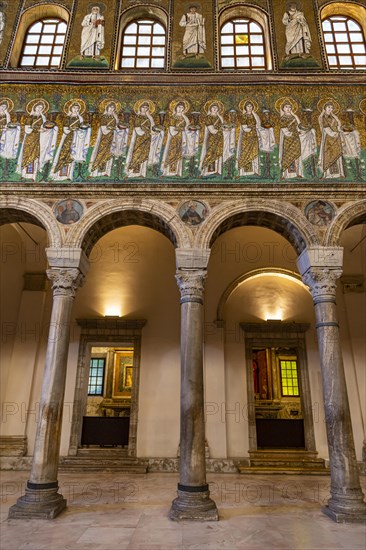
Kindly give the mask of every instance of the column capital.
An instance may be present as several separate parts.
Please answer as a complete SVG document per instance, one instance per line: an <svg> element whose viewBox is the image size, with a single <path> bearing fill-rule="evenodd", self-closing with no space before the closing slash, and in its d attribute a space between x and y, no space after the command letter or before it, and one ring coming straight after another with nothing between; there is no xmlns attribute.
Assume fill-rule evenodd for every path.
<svg viewBox="0 0 366 550"><path fill-rule="evenodd" d="M181 303L190 302L195 302L203 304L204 286L204 281L208 272L204 269L190 270L184 270L178 269L176 273L176 278L178 286L180 290L181 296Z"/></svg>
<svg viewBox="0 0 366 550"><path fill-rule="evenodd" d="M300 255L297 260L297 263L299 271L302 276L311 268L338 269L342 269L343 263L343 247L308 246Z"/></svg>
<svg viewBox="0 0 366 550"><path fill-rule="evenodd" d="M330 269L318 267L312 267L302 275L303 281L309 288L315 303L322 301L335 301L337 281L342 275L342 268L334 269Z"/></svg>
<svg viewBox="0 0 366 550"><path fill-rule="evenodd" d="M58 295L67 296L74 298L76 291L83 283L85 278L83 274L76 268L52 268L47 270L47 276L51 282L54 296Z"/></svg>

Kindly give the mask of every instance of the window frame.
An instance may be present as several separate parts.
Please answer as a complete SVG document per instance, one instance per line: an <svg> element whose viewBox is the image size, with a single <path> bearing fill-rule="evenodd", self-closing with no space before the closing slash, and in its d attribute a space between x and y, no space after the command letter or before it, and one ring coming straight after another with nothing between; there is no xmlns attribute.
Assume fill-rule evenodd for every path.
<svg viewBox="0 0 366 550"><path fill-rule="evenodd" d="M220 25L219 42L219 62L220 70L225 71L235 70L255 72L268 70L268 62L266 52L266 42L265 31L262 24L259 21L248 16L238 16L236 17L225 21ZM248 35L248 45L249 55L242 56L236 54L236 48L242 46L236 43L235 38L239 33L235 31L236 26L242 24L248 24L248 33L243 33ZM234 52L233 56L226 55L222 56L222 48L226 46L222 42L222 36L232 36ZM264 62L264 66L253 66L252 59L256 57L263 57ZM252 46L261 46L263 51L262 54L253 55L250 50ZM223 66L222 60L229 57L233 57L234 61L234 66ZM249 66L238 66L237 59L249 59ZM250 26L252 22L261 28L261 32L250 32ZM223 34L224 27L231 23L233 26L233 32ZM251 42L251 36L262 36L262 42L258 43Z"/></svg>
<svg viewBox="0 0 366 550"><path fill-rule="evenodd" d="M102 397L104 394L105 383L106 367L106 357L96 356L90 357L89 367L88 380L87 397ZM103 361L103 365L102 384L91 384L90 381L92 374L92 369L99 369L99 361ZM101 387L100 393L90 393L90 386L95 387ZM92 365L93 361L98 361L98 365L95 367ZM98 379L98 374L94 376Z"/></svg>
<svg viewBox="0 0 366 550"><path fill-rule="evenodd" d="M366 70L366 41L364 29L359 22L348 14L336 13L338 14L330 14L326 17L323 18L321 22L325 53L329 70L349 70L353 71ZM352 45L358 45L361 44L364 46L365 52L358 54L353 52ZM358 65L355 61L355 56L364 54L365 60L364 65ZM345 65L341 64L341 59L343 55L351 58L352 62L352 65ZM354 42L351 38L353 33L357 33L362 35L362 41ZM345 23L346 27L346 30L336 30L334 26L336 23ZM341 45L345 45L349 46L349 52L339 52L337 48ZM353 31L349 29L349 21L357 25L359 29ZM347 41L342 41L335 39L338 33L347 37ZM327 52L327 45L334 46L334 53ZM333 56L336 60L336 64L330 64L329 58ZM324 23L330 23L331 29L329 30L324 29ZM331 42L326 41L326 34L331 34L332 38Z"/></svg>
<svg viewBox="0 0 366 550"><path fill-rule="evenodd" d="M280 382L281 396L284 398L300 398L300 385L299 380L298 363L298 359L296 355L286 356L288 355L278 355L278 365L280 378ZM288 362L295 363L295 369L290 369L296 371L297 390L297 394L294 393L290 394L291 393L285 394L284 391L284 386L283 379L284 381L282 370L282 366L281 366L283 362ZM289 377L291 378L286 377L285 379L293 381L295 377ZM288 389L291 386L287 386ZM294 386L291 387L294 388Z"/></svg>
<svg viewBox="0 0 366 550"><path fill-rule="evenodd" d="M160 19L154 16L150 15L145 16L141 15L130 20L126 23L121 34L121 39L119 55L118 70L121 71L167 71L167 53L168 49L167 40L167 27ZM157 24L163 28L165 34L155 34L152 32L147 34L138 32L140 26L144 24L142 22L151 25L153 32L154 25ZM154 37L164 37L164 44L158 44L155 46L164 48L164 56L152 56L153 40ZM137 50L139 46L151 49L149 55L139 56L137 54ZM124 47L135 47L136 51L134 55L128 56L124 55L123 52ZM144 36L151 37L150 44L139 44L138 40L140 36ZM137 67L137 61L142 59L149 59L149 67ZM136 37L135 45L133 44L125 44L125 35ZM152 63L154 59L163 59L163 67L153 67ZM122 66L123 61L127 59L132 59L134 62L134 66L130 67L126 67ZM126 30L133 24L137 24L137 33L126 33Z"/></svg>

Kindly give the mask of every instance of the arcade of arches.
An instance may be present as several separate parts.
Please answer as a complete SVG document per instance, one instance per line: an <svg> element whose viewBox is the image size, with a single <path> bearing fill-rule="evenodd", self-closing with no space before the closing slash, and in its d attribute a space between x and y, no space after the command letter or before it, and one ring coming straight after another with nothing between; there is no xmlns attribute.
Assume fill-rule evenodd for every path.
<svg viewBox="0 0 366 550"><path fill-rule="evenodd" d="M148 13L163 25L174 47L164 71L117 73L111 68L119 56L107 36L104 54L110 65L91 65L103 56L77 56L71 25L65 45L69 59L80 58L78 70L67 65L65 52L59 69L29 69L29 91L23 89L26 73L14 62L20 55L19 30L3 35L9 51L2 70L8 88L1 91L10 114L14 106L12 84L20 90L18 111L0 127L1 196L0 200L1 272L1 467L14 470L31 469L25 492L9 510L9 518L54 518L68 505L58 487L58 467L65 469L117 460L132 472L179 472L177 495L172 494L171 520L218 520L217 505L211 497L205 473L307 472L330 475L330 497L322 512L338 523L365 521L365 504L360 482L366 463L365 404L366 265L365 130L362 70L350 76L351 69L332 72L327 64L320 32L321 0L318 11L302 3L313 38L309 57L287 56L283 62L297 59L299 65L280 65L280 52L286 41L267 40L268 66L264 73L220 73L211 44L200 49L189 66L189 56L176 57L178 25L172 1L152 2ZM253 18L258 11L264 34L281 23L267 2L201 2L198 10L206 13L206 30L235 16ZM122 114L107 143L102 141L110 130L107 110L98 114L89 87L94 87L100 101L121 96ZM124 2L107 1L104 15L107 26L111 11L116 10L115 44L120 44L120 25L134 21ZM162 102L178 98L185 116L172 108L171 119L163 117L153 77L162 79ZM326 136L336 139L337 131L343 150L321 173ZM256 112L232 115L237 97L249 97ZM343 128L318 128L318 116L332 117L335 106ZM24 1L5 21L22 22L31 3ZM355 77L355 111L340 100ZM315 98L333 103L329 113L313 116ZM356 18L365 9L364 2L347 3L346 16ZM59 81L67 90L70 112L65 111L55 89ZM71 21L82 19L67 0L56 9L67 13ZM284 143L298 136L287 152L302 151L285 166ZM166 169L169 147L186 151ZM264 103L256 107L252 87L260 84ZM108 145L111 153L98 168L93 162ZM60 167L70 135L75 141L69 148L69 162ZM146 157L137 158L148 134L150 142ZM40 125L32 154L30 138L38 120ZM293 100L302 105L302 125L296 115ZM213 88L218 98L203 115ZM278 117L270 103L271 93L277 95ZM133 113L128 110L129 97L140 103ZM53 118L46 123L46 106L53 106ZM327 16L340 16L338 1L334 13L328 7ZM79 119L77 130L72 130L72 116ZM87 103L91 119L80 113ZM208 136L220 133L213 147ZM250 132L258 137L243 146ZM322 90L332 81L336 92ZM302 64L310 57L317 65ZM137 16L147 16L140 5ZM244 150L248 162L240 164Z"/></svg>

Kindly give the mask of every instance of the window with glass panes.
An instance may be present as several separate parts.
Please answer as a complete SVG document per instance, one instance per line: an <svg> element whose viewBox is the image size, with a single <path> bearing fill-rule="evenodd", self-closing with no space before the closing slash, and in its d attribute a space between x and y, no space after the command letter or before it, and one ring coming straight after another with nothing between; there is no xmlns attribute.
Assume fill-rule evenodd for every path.
<svg viewBox="0 0 366 550"><path fill-rule="evenodd" d="M282 396L299 396L298 372L297 371L297 361L294 359L284 359L279 360L280 365L281 387Z"/></svg>
<svg viewBox="0 0 366 550"><path fill-rule="evenodd" d="M244 18L232 20L224 24L221 29L220 40L220 56L222 69L229 68L255 70L262 70L267 68L265 53L265 46L263 29L260 24L250 19Z"/></svg>
<svg viewBox="0 0 366 550"><path fill-rule="evenodd" d="M59 68L65 42L67 27L66 22L58 18L48 18L39 20L31 25L26 33L19 65L22 67L36 68Z"/></svg>
<svg viewBox="0 0 366 550"><path fill-rule="evenodd" d="M96 396L99 395L103 395L104 382L105 364L105 358L91 358L90 363L89 375L88 388L88 395L92 395Z"/></svg>
<svg viewBox="0 0 366 550"><path fill-rule="evenodd" d="M126 27L123 34L122 43L121 61L120 68L143 69L162 69L165 67L166 49L166 31L162 24L156 21L147 19L135 20Z"/></svg>
<svg viewBox="0 0 366 550"><path fill-rule="evenodd" d="M328 17L322 21L322 27L328 63L330 69L366 69L366 44L364 35L361 26L354 20L349 17L339 15Z"/></svg>

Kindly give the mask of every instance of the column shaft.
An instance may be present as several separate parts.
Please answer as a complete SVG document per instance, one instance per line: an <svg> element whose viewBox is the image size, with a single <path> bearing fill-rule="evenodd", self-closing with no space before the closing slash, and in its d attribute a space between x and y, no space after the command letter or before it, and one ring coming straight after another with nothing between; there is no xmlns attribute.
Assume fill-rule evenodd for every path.
<svg viewBox="0 0 366 550"><path fill-rule="evenodd" d="M339 330L336 307L336 282L342 271L311 268L304 276L304 282L309 286L313 296L315 306L316 324L321 365L323 392L331 477L331 497L323 511L336 522L363 522L366 518L366 509L360 484L358 466L356 457L344 367L339 337Z"/></svg>
<svg viewBox="0 0 366 550"><path fill-rule="evenodd" d="M53 301L47 349L45 370L43 379L40 403L40 413L38 421L34 453L30 478L27 484L25 495L19 498L16 504L9 509L9 518L45 518L52 519L66 507L66 501L58 491L58 483L57 479L59 456L63 406L70 332L71 312L76 290L81 284L83 277L77 268L71 269L50 269L47 273L53 284Z"/></svg>
<svg viewBox="0 0 366 550"><path fill-rule="evenodd" d="M219 519L216 505L209 497L209 492L206 480L205 445L203 374L203 284L206 274L206 270L178 270L177 279L181 294L181 421L180 444L180 481L178 485L178 497L173 501L170 513L171 520L189 520L210 521Z"/></svg>

